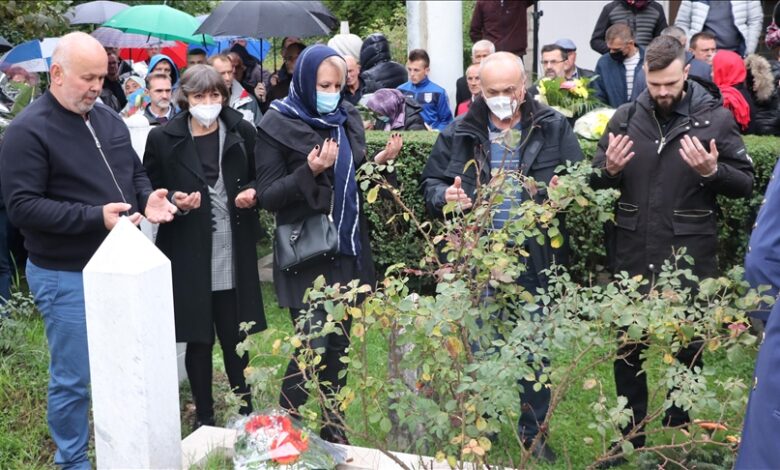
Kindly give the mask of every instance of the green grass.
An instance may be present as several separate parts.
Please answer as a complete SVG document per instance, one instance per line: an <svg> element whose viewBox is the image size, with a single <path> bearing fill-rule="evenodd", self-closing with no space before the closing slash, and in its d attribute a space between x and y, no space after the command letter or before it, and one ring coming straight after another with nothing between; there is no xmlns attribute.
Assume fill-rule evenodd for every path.
<svg viewBox="0 0 780 470"><path fill-rule="evenodd" d="M42 469L53 468L55 446L49 435L46 420L46 398L48 379L48 352L46 347L42 320L36 316L20 320L21 340L10 350L0 351L0 430L0 469Z"/></svg>
<svg viewBox="0 0 780 470"><path fill-rule="evenodd" d="M42 322L37 315L22 320L23 338L9 351L0 352L0 430L0 469L53 469L54 446L49 436L46 421L46 388L48 377L48 356ZM607 362L591 370L581 371L581 375L555 413L551 423L550 443L559 455L559 463L554 466L539 465L533 468L585 468L600 452L600 443L596 432L587 428L592 416L588 407L598 395L596 389L584 390L581 382L592 377L601 383L607 396L614 397L611 362ZM270 354L274 338L281 338L292 331L288 310L277 307L272 285L262 285L265 309L270 331L253 354ZM722 353L706 353L705 364L716 371L711 380L726 376L739 377L749 384L753 371L753 360L748 360L736 366L728 362ZM215 392L218 424L224 424L231 418L221 397L228 395L228 385L223 373L220 348L214 347ZM374 376L383 376L387 362L387 346L379 335L368 333L369 371ZM193 409L186 380L181 389L183 437L190 433ZM518 451L511 429L506 429L501 434L494 450L516 456ZM652 356L648 375L651 393L659 387L660 360ZM348 425L357 428L361 427L363 412L356 401L350 408L347 415ZM369 440L353 437L353 445L367 445L383 441L387 437L377 428L371 428ZM263 357L252 365L275 363L279 365L281 375L287 362L283 359ZM269 396L254 405L259 409L276 405L277 396ZM557 363L569 363L573 357L562 355L551 359ZM216 457L206 468L218 468L223 461ZM636 468L636 457L622 468ZM742 417L730 416L727 421L740 423ZM656 402L663 399L665 393L657 393ZM349 381L353 386L358 377L350 376ZM650 442L661 442L662 438L654 438ZM593 443L584 442L587 437L593 439ZM604 351L593 352L595 358ZM654 422L652 428L660 425Z"/></svg>

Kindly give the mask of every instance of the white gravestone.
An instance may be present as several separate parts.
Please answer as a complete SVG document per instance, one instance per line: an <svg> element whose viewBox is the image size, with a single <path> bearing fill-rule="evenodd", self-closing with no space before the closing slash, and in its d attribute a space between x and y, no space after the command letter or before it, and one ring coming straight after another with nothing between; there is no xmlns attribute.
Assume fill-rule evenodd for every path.
<svg viewBox="0 0 780 470"><path fill-rule="evenodd" d="M96 252L83 271L97 463L98 468L113 469L117 468L172 469L181 466L181 442L175 332L170 261L127 218L122 218Z"/></svg>
<svg viewBox="0 0 780 470"><path fill-rule="evenodd" d="M148 119L144 116L142 111L139 111L128 117L123 118L125 123L128 128L130 134L132 146L139 158L143 163L143 158L145 151L146 143L149 134L152 128L149 123ZM153 224L143 219L140 225L142 232L154 242L157 232L157 224Z"/></svg>

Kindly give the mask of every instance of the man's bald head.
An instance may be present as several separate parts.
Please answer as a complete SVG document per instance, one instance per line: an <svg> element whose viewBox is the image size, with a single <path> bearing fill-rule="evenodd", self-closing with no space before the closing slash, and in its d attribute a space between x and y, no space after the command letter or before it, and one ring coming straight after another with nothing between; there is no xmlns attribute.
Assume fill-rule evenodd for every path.
<svg viewBox="0 0 780 470"><path fill-rule="evenodd" d="M478 96L481 92L479 74L480 64L471 64L466 70L466 75L465 73L468 88L472 96Z"/></svg>
<svg viewBox="0 0 780 470"><path fill-rule="evenodd" d="M485 76L488 76L488 82L493 76L500 75L503 77L514 76L518 83L525 83L525 74L524 65L521 58L509 52L496 52L484 58L480 64L479 72L480 80L484 83Z"/></svg>
<svg viewBox="0 0 780 470"><path fill-rule="evenodd" d="M105 59L107 64L107 55L104 47L93 37L83 32L72 32L61 37L53 52L51 59L52 66L58 64L63 68L67 70L69 64L73 62L74 58L79 59L85 57L101 58Z"/></svg>
<svg viewBox="0 0 780 470"><path fill-rule="evenodd" d="M50 68L51 83L50 90L59 103L65 108L74 113L85 115L91 110L102 88L103 82L108 70L108 58L103 46L94 38L84 32L74 32L61 37L52 55L52 64Z"/></svg>
<svg viewBox="0 0 780 470"><path fill-rule="evenodd" d="M346 62L347 66L347 73L346 84L353 90L359 87L359 83L360 65L358 61L354 56L348 54L343 56Z"/></svg>

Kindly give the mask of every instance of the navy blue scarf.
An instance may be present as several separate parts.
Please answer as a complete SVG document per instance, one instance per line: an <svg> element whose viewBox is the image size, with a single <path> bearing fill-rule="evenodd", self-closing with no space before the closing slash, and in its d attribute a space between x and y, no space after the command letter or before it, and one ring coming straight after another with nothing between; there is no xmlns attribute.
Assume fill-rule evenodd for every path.
<svg viewBox="0 0 780 470"><path fill-rule="evenodd" d="M341 104L331 113L322 116L317 110L316 97L317 72L321 63L330 56L340 57L336 51L324 45L314 45L304 49L297 59L288 96L281 100L276 100L269 106L288 117L300 119L315 129L328 129L332 138L339 144L339 152L334 168L333 220L339 232L339 252L344 255L358 256L361 249L359 223L359 199L358 188L355 177L355 167L351 147L344 128L347 115Z"/></svg>

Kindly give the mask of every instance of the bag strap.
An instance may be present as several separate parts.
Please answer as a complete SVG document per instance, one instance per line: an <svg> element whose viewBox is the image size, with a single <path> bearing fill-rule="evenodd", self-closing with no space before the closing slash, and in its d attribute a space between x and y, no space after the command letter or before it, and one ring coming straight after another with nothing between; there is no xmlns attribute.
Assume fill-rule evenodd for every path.
<svg viewBox="0 0 780 470"><path fill-rule="evenodd" d="M328 214L328 218L331 223L333 222L333 213L335 200L335 193L332 189L332 192L330 200L330 205ZM275 225L278 225L278 216L275 212L274 215L274 219ZM301 221L300 222L298 227L299 231L303 224L305 219Z"/></svg>
<svg viewBox="0 0 780 470"><path fill-rule="evenodd" d="M634 100L629 108L627 116L624 122L620 123L619 128L620 126L620 130L624 132L627 131L631 120L636 111L636 100Z"/></svg>
<svg viewBox="0 0 780 470"><path fill-rule="evenodd" d="M330 209L328 214L328 218L331 223L333 223L333 214L335 199L335 190L332 190L332 192L330 200Z"/></svg>

